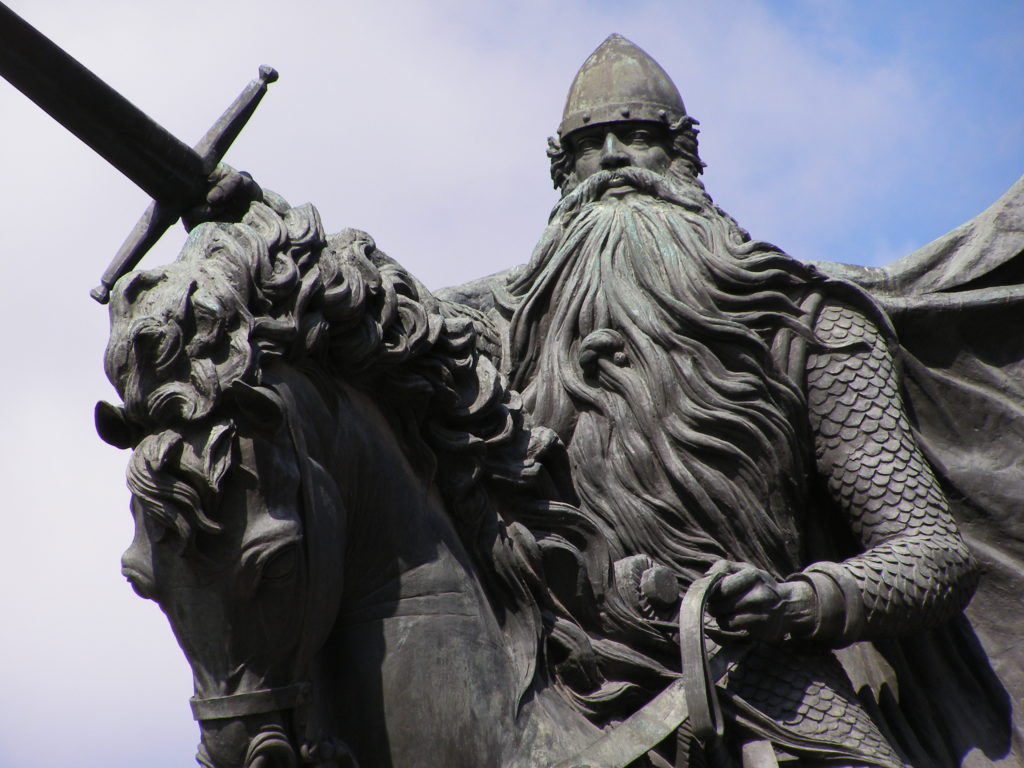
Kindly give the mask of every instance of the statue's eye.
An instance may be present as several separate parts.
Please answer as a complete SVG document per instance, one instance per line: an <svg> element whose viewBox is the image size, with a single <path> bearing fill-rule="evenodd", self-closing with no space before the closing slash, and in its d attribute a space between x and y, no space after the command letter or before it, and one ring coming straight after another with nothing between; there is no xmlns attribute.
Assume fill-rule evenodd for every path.
<svg viewBox="0 0 1024 768"><path fill-rule="evenodd" d="M601 142L599 138L595 137L585 137L578 139L575 143L576 151L579 153L584 153L596 151L601 147Z"/></svg>
<svg viewBox="0 0 1024 768"><path fill-rule="evenodd" d="M290 576L295 570L297 563L297 551L295 546L287 546L280 549L268 559L262 568L260 576L263 581L280 581Z"/></svg>
<svg viewBox="0 0 1024 768"><path fill-rule="evenodd" d="M652 134L648 131L639 129L629 132L625 138L627 143L632 146L639 147L648 147L652 144L653 140Z"/></svg>

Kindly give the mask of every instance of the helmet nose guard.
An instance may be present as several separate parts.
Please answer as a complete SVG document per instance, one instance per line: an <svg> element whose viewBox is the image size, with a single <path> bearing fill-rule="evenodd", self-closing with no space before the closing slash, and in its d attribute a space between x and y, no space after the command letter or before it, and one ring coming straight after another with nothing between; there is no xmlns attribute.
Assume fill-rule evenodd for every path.
<svg viewBox="0 0 1024 768"><path fill-rule="evenodd" d="M651 121L670 126L686 115L685 108L680 93L668 75L655 60L632 42L617 34L612 34L588 57L576 75L569 90L558 134L561 139L584 127L623 121Z"/></svg>

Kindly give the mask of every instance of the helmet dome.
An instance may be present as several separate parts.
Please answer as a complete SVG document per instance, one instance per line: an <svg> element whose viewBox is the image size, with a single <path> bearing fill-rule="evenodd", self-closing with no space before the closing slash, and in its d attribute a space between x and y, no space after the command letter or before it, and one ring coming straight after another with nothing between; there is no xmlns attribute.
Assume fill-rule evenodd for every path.
<svg viewBox="0 0 1024 768"><path fill-rule="evenodd" d="M685 108L680 93L668 75L656 61L635 44L618 34L612 34L588 57L576 75L569 90L558 133L561 138L585 127L621 121L651 121L670 125L686 115Z"/></svg>

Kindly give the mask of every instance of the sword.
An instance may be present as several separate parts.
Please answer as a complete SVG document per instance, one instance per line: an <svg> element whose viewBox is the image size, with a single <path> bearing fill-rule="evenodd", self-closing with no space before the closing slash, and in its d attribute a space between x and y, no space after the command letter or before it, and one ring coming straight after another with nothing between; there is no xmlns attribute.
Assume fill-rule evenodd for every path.
<svg viewBox="0 0 1024 768"><path fill-rule="evenodd" d="M147 251L187 209L202 202L208 187L207 179L253 113L269 85L279 77L275 69L261 65L258 78L250 82L194 148L183 143L5 5L0 2L0 75L150 195L154 200L133 229L102 276L100 285L89 294L100 303L108 302L110 289L117 279L135 267Z"/></svg>

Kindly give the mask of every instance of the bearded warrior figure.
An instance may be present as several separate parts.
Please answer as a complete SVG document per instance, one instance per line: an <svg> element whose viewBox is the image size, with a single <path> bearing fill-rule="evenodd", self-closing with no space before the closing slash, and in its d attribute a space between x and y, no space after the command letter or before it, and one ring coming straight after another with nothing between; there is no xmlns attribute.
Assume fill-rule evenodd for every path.
<svg viewBox="0 0 1024 768"><path fill-rule="evenodd" d="M1019 766L1022 753L1009 699L990 662L1013 691L1024 687L1016 661L1019 589L1024 587L1013 513L1024 487L1014 447L1024 440L1024 352L978 338L977 329L1020 324L1024 291L997 283L1021 274L1019 241L1000 237L1024 216L1024 186L978 219L980 258L949 257L971 239L973 223L929 256L879 276L836 264L817 269L750 235L712 201L701 184L696 124L666 72L635 44L613 34L585 61L570 89L557 138L548 140L552 179L562 193L530 262L523 267L431 295L357 232L309 243L372 256L374 265L401 273L401 291L428 329L457 329L459 358L428 376L462 420L462 394L452 399L448 379L484 360L490 388L472 379L465 403L497 401L507 416L493 441L507 446L531 491L504 499L486 527L468 513L459 530L495 592L501 616L526 615L519 652L544 694L552 686L565 700L552 699L598 740L555 768L742 766L746 768ZM250 177L220 166L211 177L210 206L192 209L188 220L239 219L222 200L258 204L245 221L265 221L275 244L296 221L319 220L260 190ZM954 341L970 353L929 380L929 363L907 346L922 324L945 318L932 307L1004 313ZM479 458L437 467L451 498L461 504L480 477L501 472ZM976 634L963 615L981 571L958 526L958 518L986 571ZM995 423L1009 434L994 451L978 444ZM474 449L475 434L455 431L439 442ZM982 536L984 514L1013 546ZM527 764L550 764L551 755L532 743ZM515 544L503 555L501 530L515 530ZM367 339L384 339L383 321L372 321ZM968 263L967 275L950 279L947 266ZM303 282L296 307L318 293ZM325 314L315 307L309 327L319 331ZM302 245L287 276L307 257ZM267 245L253 261L263 271ZM277 268L264 270L276 291Z"/></svg>
<svg viewBox="0 0 1024 768"><path fill-rule="evenodd" d="M628 40L613 34L585 61L570 90L557 139L549 139L552 178L563 194L528 265L441 294L451 302L468 306L535 423L554 430L566 447L578 507L606 537L621 592L649 622L643 629L611 630L607 619L593 621L587 638L561 637L559 680L567 694L602 726L623 718L678 673L678 648L650 628L669 617L642 578L669 570L682 590L708 572L724 574L708 599L711 669L729 703L724 741L683 727L647 758L657 765L787 764L901 766L930 759L932 744L911 757L913 737L893 735L905 725L856 692L849 675L873 665L856 659L868 640L881 642L947 622L963 611L976 585L976 567L908 420L894 358L895 337L886 316L863 292L752 238L709 198L700 180L697 131L674 84L656 62ZM855 644L841 663L835 651Z"/></svg>

